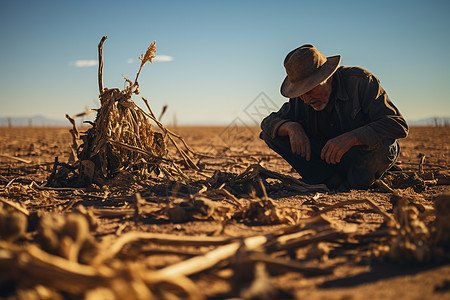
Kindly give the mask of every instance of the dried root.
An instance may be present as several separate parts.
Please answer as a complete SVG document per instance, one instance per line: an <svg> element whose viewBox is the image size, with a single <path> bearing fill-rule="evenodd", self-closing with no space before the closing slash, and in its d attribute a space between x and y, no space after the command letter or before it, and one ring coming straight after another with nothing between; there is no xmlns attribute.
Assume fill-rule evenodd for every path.
<svg viewBox="0 0 450 300"><path fill-rule="evenodd" d="M392 236L389 240L388 248L385 248L390 259L404 263L438 261L450 258L448 254L450 247L450 237L449 233L450 215L450 198L449 194L442 194L437 196L434 200L434 208L429 208L416 204L413 199L395 193L392 197L394 200L394 216L396 223L392 228L393 229ZM435 220L429 221L430 218Z"/></svg>
<svg viewBox="0 0 450 300"><path fill-rule="evenodd" d="M412 171L408 172L404 171L400 172L393 172L384 176L382 181L388 188L393 189L401 189L412 188L415 192L419 193L427 190L429 186L444 185L450 185L450 175L448 171L440 170L429 171L425 172L423 170L418 172Z"/></svg>
<svg viewBox="0 0 450 300"><path fill-rule="evenodd" d="M85 263L89 263L94 257L98 251L98 245L93 236L90 230L91 226L86 216L80 213L71 213L65 217L59 214L51 214L45 215L41 218L38 230L39 234L39 238L42 248L48 252L63 257L70 261Z"/></svg>
<svg viewBox="0 0 450 300"><path fill-rule="evenodd" d="M273 200L269 199L252 199L249 205L238 211L234 214L234 218L241 219L246 222L266 225L281 224L286 224L293 225L297 224L300 217L300 213L298 210L287 208L282 208L276 207Z"/></svg>
<svg viewBox="0 0 450 300"><path fill-rule="evenodd" d="M405 198L401 198L398 200L398 204L394 209L394 217L397 222L396 233L392 239L389 252L389 256L392 260L404 262L413 262L411 261L424 262L429 261L430 257L430 246L429 242L430 236L430 232L427 226L419 217L419 211L416 207L409 205L409 201Z"/></svg>
<svg viewBox="0 0 450 300"><path fill-rule="evenodd" d="M227 212L230 210L226 207L218 204L207 198L198 196L187 199L181 199L179 198L172 200L164 210L166 215L170 221L177 223L185 222L195 220L216 220L221 221L227 218Z"/></svg>

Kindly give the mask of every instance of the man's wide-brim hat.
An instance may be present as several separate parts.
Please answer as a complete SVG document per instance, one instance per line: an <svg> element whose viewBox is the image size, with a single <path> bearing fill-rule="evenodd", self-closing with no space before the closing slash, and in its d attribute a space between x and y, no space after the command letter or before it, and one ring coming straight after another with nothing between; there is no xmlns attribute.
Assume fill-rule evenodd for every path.
<svg viewBox="0 0 450 300"><path fill-rule="evenodd" d="M312 45L306 44L290 52L285 58L284 63L287 75L281 86L281 94L288 98L296 98L306 93L322 82L329 78L336 71L340 64L341 56L339 55L328 57L326 57Z"/></svg>

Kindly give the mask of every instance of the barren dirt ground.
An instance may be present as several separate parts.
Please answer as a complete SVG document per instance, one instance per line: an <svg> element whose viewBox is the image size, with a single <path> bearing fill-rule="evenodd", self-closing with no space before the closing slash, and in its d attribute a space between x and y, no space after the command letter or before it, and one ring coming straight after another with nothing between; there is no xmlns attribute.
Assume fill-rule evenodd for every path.
<svg viewBox="0 0 450 300"><path fill-rule="evenodd" d="M183 299L187 298L228 299L450 299L450 269L448 248L436 248L427 244L427 233L436 221L433 216L421 216L432 210L436 196L450 191L447 177L450 161L450 127L412 127L408 138L400 140L401 152L398 165L403 169L388 173L383 181L395 191L397 198L386 187L378 186L366 191L320 192L299 192L273 178L263 181L269 200L265 200L257 181L239 185L232 174L241 174L250 166L258 164L268 170L298 178L296 173L258 138L259 130L255 127L180 127L171 129L182 136L194 151L209 154L215 157L191 156L201 169L201 173L182 168L191 180L184 183L168 182L161 179L140 181L123 173L103 187L95 185L83 188L45 188L57 156L59 162L68 162L72 140L68 128L0 128L0 246L0 297L15 299L111 299L122 297L133 299ZM396 218L394 205L403 195L423 223L411 222L408 230L389 231L388 220ZM256 248L246 242L236 254L222 259L203 269L200 263L218 255L214 250L253 235L270 239ZM86 209L81 212L91 223L82 241L77 242L81 227L63 236L64 219L72 212L79 211L80 204ZM410 229L421 231L399 253L393 253L395 236L413 234ZM161 234L161 240L154 237L132 237L119 248L116 241L133 232ZM8 217L13 212L27 216L28 226L22 229ZM54 231L56 243L49 245L44 222ZM330 206L350 200L362 201L322 212ZM321 222L301 223L319 214L326 218ZM157 270L173 279L155 279L151 274ZM46 215L60 215L65 217L51 223ZM203 257L189 266L179 264L196 257ZM187 236L205 240L196 242L182 240ZM174 242L172 236L182 237L180 241ZM258 282L250 289L246 288L253 282ZM361 202L369 200L376 206ZM107 256L100 260L99 253ZM142 199L137 201L137 192ZM415 171L420 177L413 177Z"/></svg>

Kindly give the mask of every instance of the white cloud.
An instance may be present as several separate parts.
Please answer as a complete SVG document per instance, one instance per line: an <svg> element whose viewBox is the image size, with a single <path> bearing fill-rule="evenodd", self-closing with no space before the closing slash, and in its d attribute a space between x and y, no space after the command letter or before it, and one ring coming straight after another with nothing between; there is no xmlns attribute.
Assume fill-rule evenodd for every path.
<svg viewBox="0 0 450 300"><path fill-rule="evenodd" d="M165 55L156 55L154 59L151 61L158 62L165 62L172 61L175 59L171 56Z"/></svg>
<svg viewBox="0 0 450 300"><path fill-rule="evenodd" d="M95 66L99 63L98 62L97 60L78 60L74 62L69 63L71 64L70 65L77 67L90 67Z"/></svg>
<svg viewBox="0 0 450 300"><path fill-rule="evenodd" d="M155 62L167 62L172 61L175 59L171 56L165 55L156 55L153 59L152 61ZM127 64L131 64L135 63L135 59L131 58L128 58L126 62Z"/></svg>

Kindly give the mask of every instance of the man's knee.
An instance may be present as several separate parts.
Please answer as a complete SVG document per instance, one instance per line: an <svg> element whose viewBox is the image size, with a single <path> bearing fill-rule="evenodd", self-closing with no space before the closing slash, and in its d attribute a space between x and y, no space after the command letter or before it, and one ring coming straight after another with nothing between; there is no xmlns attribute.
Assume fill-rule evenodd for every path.
<svg viewBox="0 0 450 300"><path fill-rule="evenodd" d="M280 154L282 153L286 153L290 151L290 145L289 138L285 136L282 137L278 136L275 138L270 137L269 135L262 131L259 136L271 149Z"/></svg>
<svg viewBox="0 0 450 300"><path fill-rule="evenodd" d="M351 188L360 189L367 189L389 169L395 162L399 154L399 147L397 141L391 140L385 140L378 148L371 151L365 151L357 157L355 158L353 163L348 171L348 182Z"/></svg>

